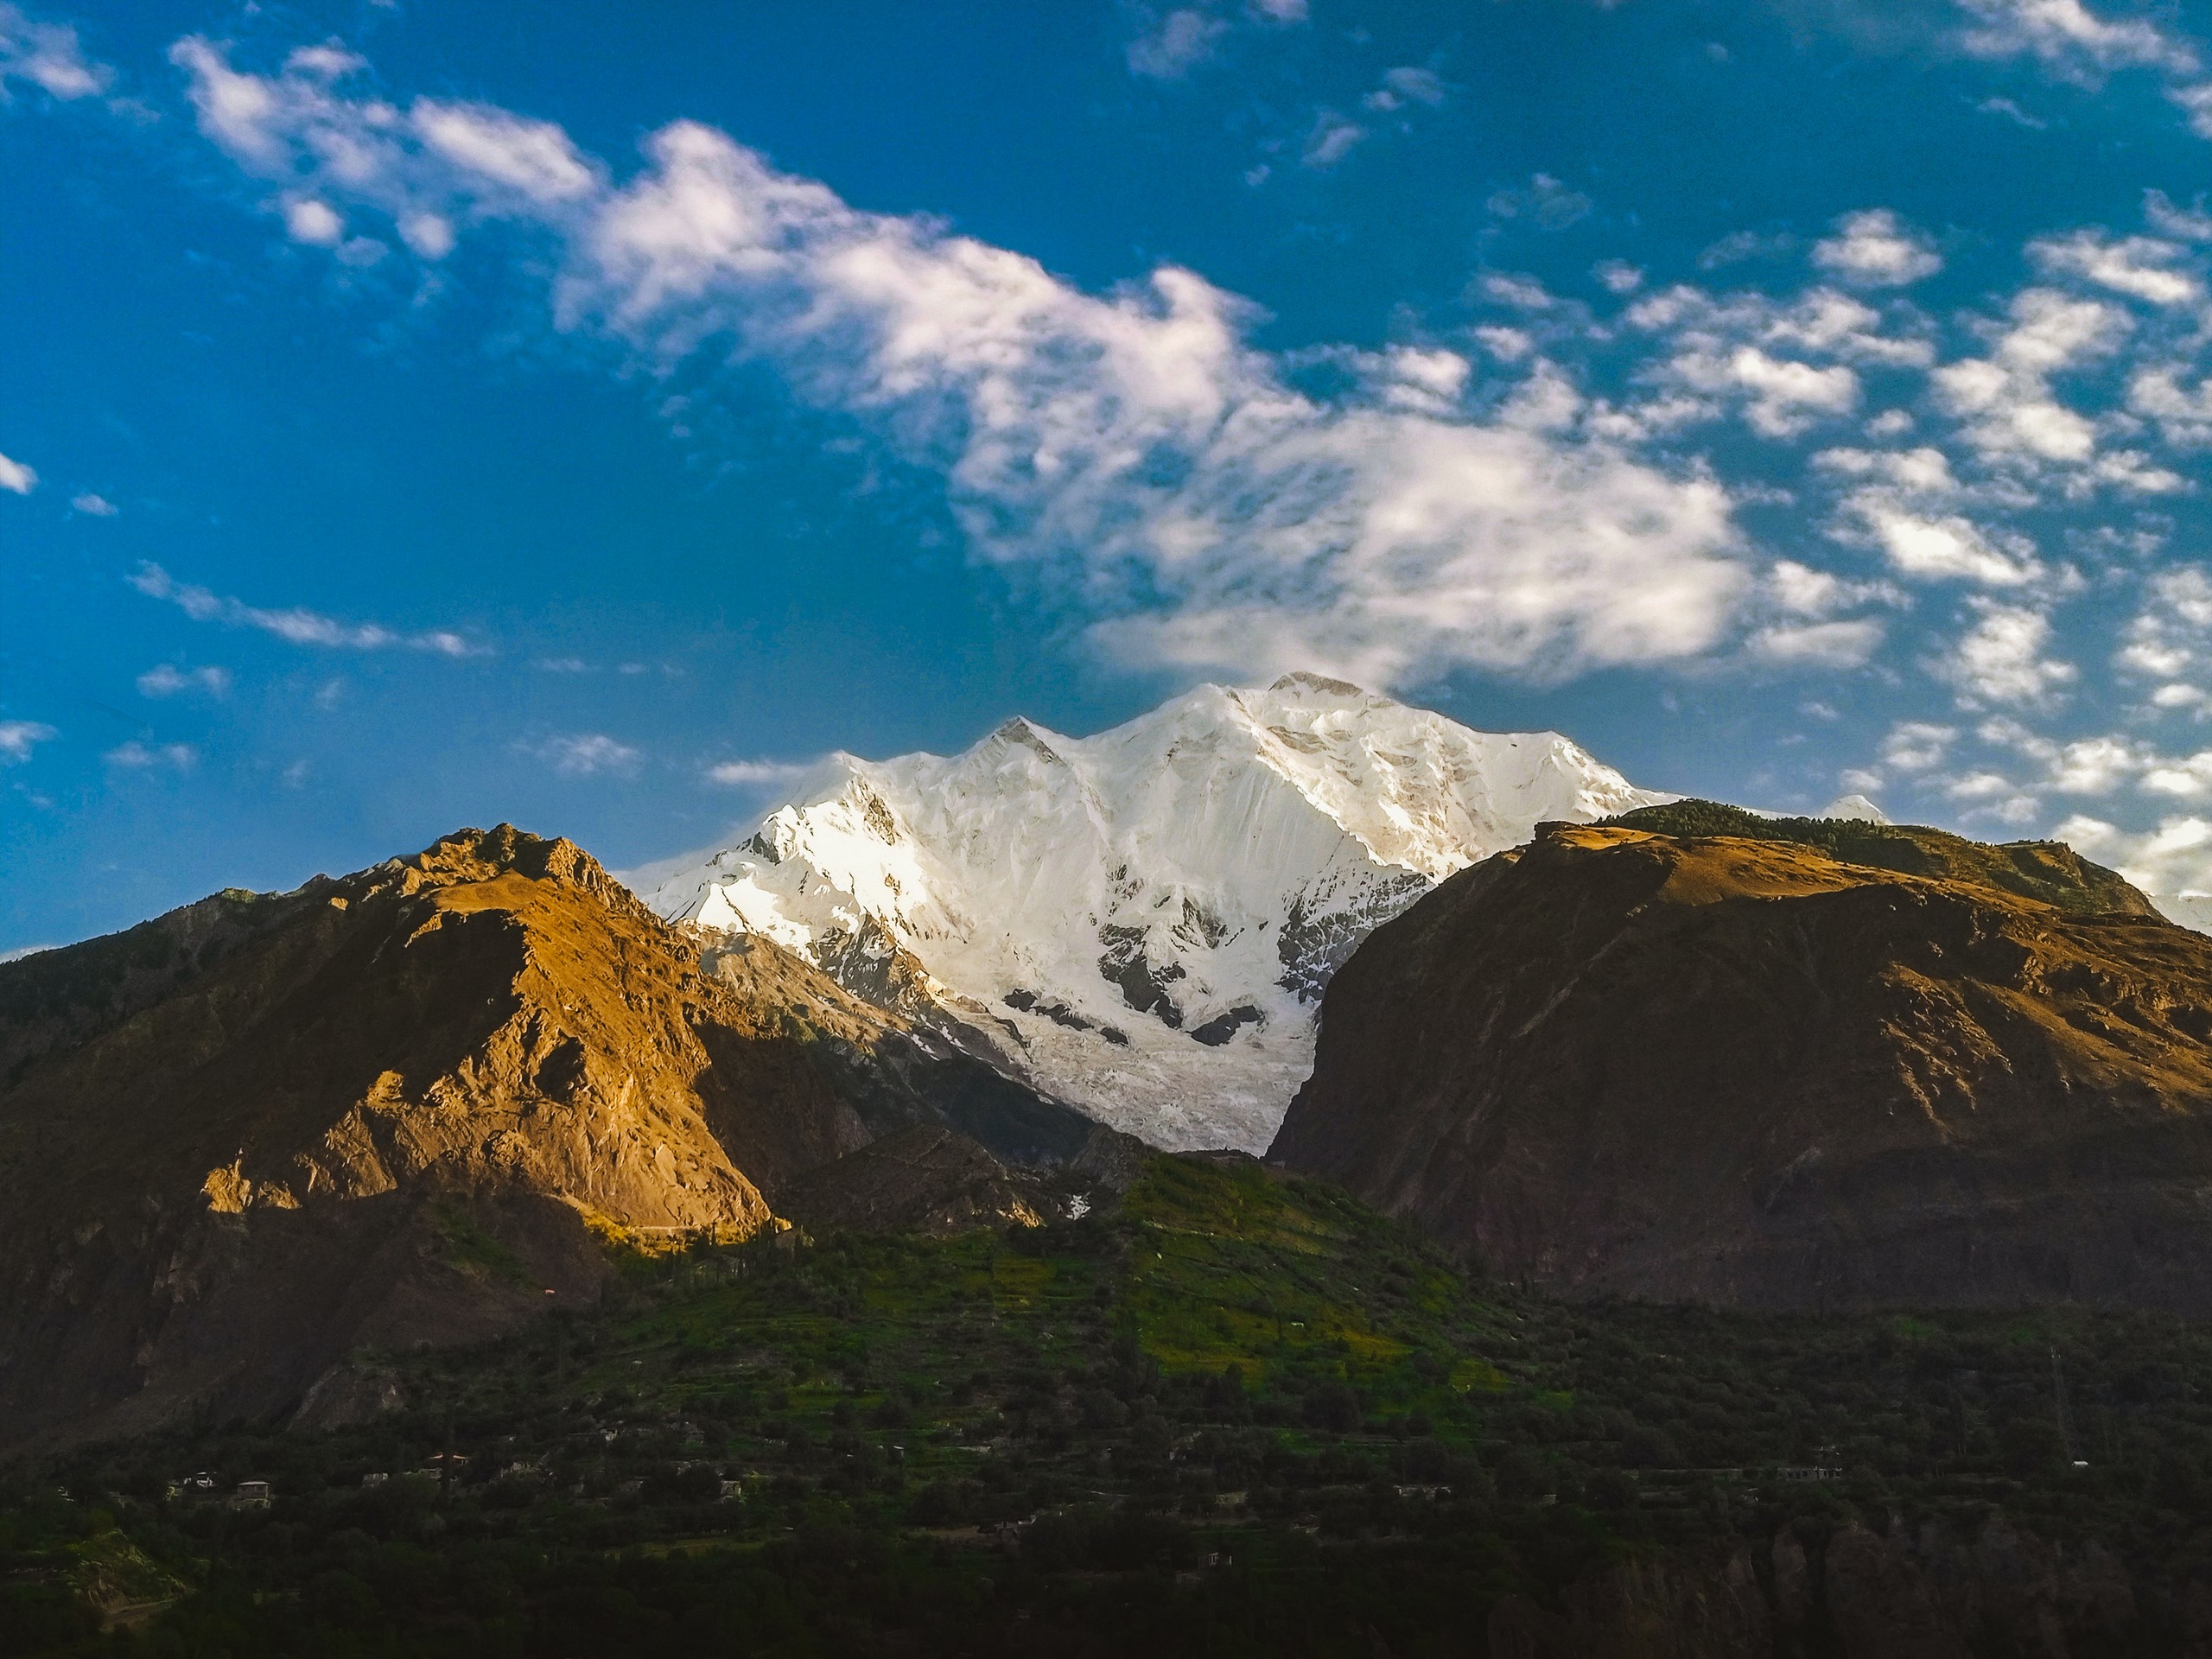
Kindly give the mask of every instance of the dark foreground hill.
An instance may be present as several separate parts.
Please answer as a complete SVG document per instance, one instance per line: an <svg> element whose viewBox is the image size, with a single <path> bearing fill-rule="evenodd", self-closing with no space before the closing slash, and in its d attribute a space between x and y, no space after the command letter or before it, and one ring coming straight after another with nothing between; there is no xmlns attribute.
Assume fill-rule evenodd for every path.
<svg viewBox="0 0 2212 1659"><path fill-rule="evenodd" d="M582 851L503 828L450 836L418 855L276 896L230 892L115 936L0 966L0 1447L32 1440L302 1409L324 1420L363 1408L334 1366L351 1348L474 1340L546 1309L593 1302L607 1275L598 1236L747 1236L768 1224L776 1192L804 1172L915 1122L952 1126L1014 1163L1059 1162L1082 1150L1094 1126L861 1003L811 968L762 941L712 952L664 925Z"/></svg>
<svg viewBox="0 0 2212 1659"><path fill-rule="evenodd" d="M2211 1334L2164 1314L2069 1311L1815 1316L1554 1301L1468 1281L1432 1245L1336 1192L1238 1160L1157 1159L1121 1204L1071 1224L928 1236L770 1236L648 1255L613 1249L606 1298L472 1349L359 1356L381 1409L327 1431L252 1421L113 1444L0 1471L0 1655L179 1656L944 1655L1493 1656L1495 1659L1969 1659L2212 1653Z"/></svg>
<svg viewBox="0 0 2212 1659"><path fill-rule="evenodd" d="M1989 849L1937 832L1801 822L1772 824L1692 802L1589 828L1545 825L1532 845L1460 873L1364 943L1326 992L1315 1073L1291 1108L1273 1155L1425 1224L1507 1274L1571 1290L1774 1307L2077 1301L2212 1311L2212 938L2166 924L2120 879L2050 843Z"/></svg>

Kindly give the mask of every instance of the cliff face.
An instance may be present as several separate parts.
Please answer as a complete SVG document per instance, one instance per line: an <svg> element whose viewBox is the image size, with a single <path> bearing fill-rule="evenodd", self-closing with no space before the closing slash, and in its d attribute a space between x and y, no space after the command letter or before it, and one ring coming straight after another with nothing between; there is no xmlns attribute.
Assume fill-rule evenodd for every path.
<svg viewBox="0 0 2212 1659"><path fill-rule="evenodd" d="M1273 1155L1433 1227L1507 1274L1581 1291L1796 1308L1883 1301L1967 1304L2075 1298L2212 1312L2212 1225L2199 1196L2212 1178L2212 939L2161 922L2107 871L2005 849L2004 868L2030 868L2043 897L1957 875L1921 876L1843 861L1803 842L1546 825L1530 847L1462 872L1364 944L1329 988L1315 1073L1292 1108Z"/></svg>
<svg viewBox="0 0 2212 1659"><path fill-rule="evenodd" d="M602 1262L591 1233L707 1230L739 1236L768 1224L775 1185L905 1123L960 1117L979 1063L941 1058L806 964L766 944L726 962L663 923L575 847L501 829L451 836L419 855L281 895L223 894L115 937L0 967L0 1446L51 1433L119 1433L195 1413L264 1414L289 1408L350 1349L471 1339L597 1289ZM1026 1095L1014 1116L1077 1145L1088 1128L1073 1112Z"/></svg>

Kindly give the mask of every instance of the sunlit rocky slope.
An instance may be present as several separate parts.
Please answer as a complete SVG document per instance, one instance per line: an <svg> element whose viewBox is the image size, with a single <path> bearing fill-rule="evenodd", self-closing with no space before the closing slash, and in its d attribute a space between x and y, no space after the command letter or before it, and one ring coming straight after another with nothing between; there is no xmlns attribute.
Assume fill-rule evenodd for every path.
<svg viewBox="0 0 2212 1659"><path fill-rule="evenodd" d="M465 1339L596 1294L606 1262L592 1234L743 1236L769 1224L773 1195L802 1173L915 1123L957 1128L1013 1163L1053 1163L1080 1152L1096 1126L864 1003L770 942L747 939L719 950L668 927L575 847L502 829L452 836L418 855L280 895L227 893L115 936L0 966L0 1448L44 1430L122 1431L186 1414L337 1409L317 1382L349 1349Z"/></svg>

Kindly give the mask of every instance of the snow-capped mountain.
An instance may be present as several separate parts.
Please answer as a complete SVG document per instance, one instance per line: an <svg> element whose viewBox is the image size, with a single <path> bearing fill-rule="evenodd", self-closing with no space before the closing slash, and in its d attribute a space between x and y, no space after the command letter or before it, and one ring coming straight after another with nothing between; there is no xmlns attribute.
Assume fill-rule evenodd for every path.
<svg viewBox="0 0 2212 1659"><path fill-rule="evenodd" d="M936 1026L1105 1122L1166 1147L1265 1147L1313 1062L1314 1007L1329 976L1365 934L1457 868L1527 840L1540 820L1590 820L1672 797L1642 790L1557 734L1490 734L1339 682L1295 673L1262 690L1202 686L1130 722L1089 738L1067 738L1015 717L962 754L868 761L839 753L736 844L649 873L639 891L662 915L709 929L760 932L804 955L859 993Z"/></svg>

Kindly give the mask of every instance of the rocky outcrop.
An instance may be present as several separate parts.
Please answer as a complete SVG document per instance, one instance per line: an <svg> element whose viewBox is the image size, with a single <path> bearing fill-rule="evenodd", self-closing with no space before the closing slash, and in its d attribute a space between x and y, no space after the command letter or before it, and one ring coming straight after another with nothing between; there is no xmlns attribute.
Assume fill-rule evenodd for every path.
<svg viewBox="0 0 2212 1659"><path fill-rule="evenodd" d="M1293 1105L1273 1156L1429 1226L1505 1274L1574 1291L1785 1307L2079 1300L2212 1312L2212 939L2161 922L2124 882L2056 848L1974 849L1955 838L1851 824L1853 836L1930 838L1946 861L1935 876L1859 863L1802 840L1654 834L1628 827L1550 824L1529 847L1464 871L1369 939L1329 987L1315 1073Z"/></svg>
<svg viewBox="0 0 2212 1659"><path fill-rule="evenodd" d="M290 1409L349 1351L479 1338L548 1306L595 1297L605 1267L598 1237L741 1236L772 1223L767 1188L905 1125L975 1117L986 1135L1014 1121L1010 1152L1058 1136L1079 1149L1089 1122L989 1075L1014 1099L972 1110L978 1061L943 1062L898 1023L773 945L709 957L697 938L663 923L574 845L501 829L451 836L419 855L281 895L224 894L116 937L0 966L0 1445L41 1436L129 1432L193 1414L262 1416Z"/></svg>
<svg viewBox="0 0 2212 1659"><path fill-rule="evenodd" d="M838 1231L918 1232L943 1236L990 1226L1036 1226L1065 1215L1066 1196L1050 1191L1036 1176L1008 1168L974 1141L944 1128L920 1127L902 1130L799 1177L784 1187L778 1200L780 1211L818 1237Z"/></svg>

